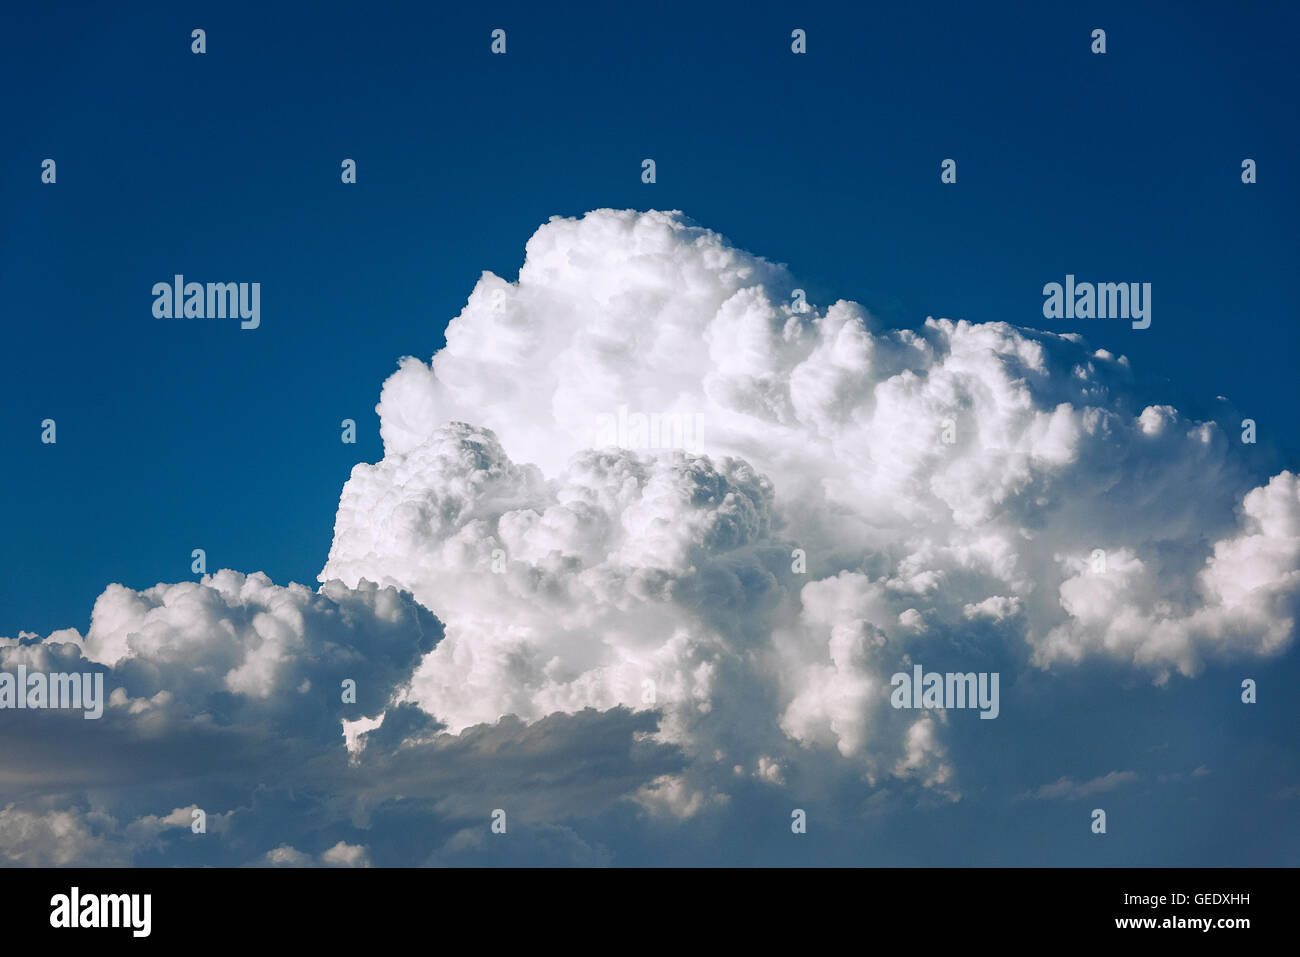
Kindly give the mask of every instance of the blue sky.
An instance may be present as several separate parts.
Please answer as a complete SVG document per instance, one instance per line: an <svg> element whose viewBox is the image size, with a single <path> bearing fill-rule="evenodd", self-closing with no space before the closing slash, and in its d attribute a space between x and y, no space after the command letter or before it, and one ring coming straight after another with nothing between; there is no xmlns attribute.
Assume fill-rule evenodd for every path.
<svg viewBox="0 0 1300 957"><path fill-rule="evenodd" d="M1297 244L1296 7L1199 3L1052 5L699 3L548 8L532 4L410 4L382 14L350 4L142 3L123 8L30 6L7 12L0 36L1 152L0 294L6 316L0 353L0 635L87 627L95 599L110 581L137 588L190 578L191 549L205 548L209 567L265 571L274 582L314 584L329 550L339 493L354 463L380 460L378 389L403 354L429 359L484 269L515 279L527 239L549 217L600 208L675 209L804 279L811 301L858 300L890 326L916 327L929 315L1073 331L1132 362L1138 402L1167 402L1193 418L1256 419L1261 442L1237 453L1256 484L1300 462L1295 396ZM1110 796L1128 825L1103 853L1085 831L1059 847L1061 863L1296 863L1295 655L1254 668L1268 690L1247 717L1235 699L1240 667L1215 667L1152 698L1148 680L1094 664L1034 692L1060 701L1010 749L992 753L970 774L962 804L919 810L905 796L864 814L852 843L814 836L795 851L743 840L733 822L689 823L668 842L614 811L583 832L628 863L762 862L956 863L951 848L968 845L974 863L1056 863L1043 848L1058 826L1050 802L1006 803L1004 788L1133 767L1143 783ZM1042 317L1042 285L1066 276L1153 283L1152 328L1101 319L1054 327ZM150 288L178 272L196 280L262 282L262 328L154 319ZM736 815L785 813L780 799L739 794ZM1076 766L1051 759L1061 742L1086 733ZM508 29L508 56L488 54L491 28ZM1155 782L1203 766L1213 772L1195 784ZM792 28L808 30L808 55L789 53ZM357 186L339 183L342 158L357 160ZM58 445L39 443L43 418L58 421ZM957 159L958 184L940 184L939 163ZM1107 30L1107 55L1089 53L1092 28ZM342 418L357 420L357 445L338 441ZM207 54L190 54L192 28L207 30ZM56 186L39 182L44 158L58 161ZM1244 157L1258 161L1258 184L1241 184ZM655 184L640 182L642 158L657 161Z"/></svg>

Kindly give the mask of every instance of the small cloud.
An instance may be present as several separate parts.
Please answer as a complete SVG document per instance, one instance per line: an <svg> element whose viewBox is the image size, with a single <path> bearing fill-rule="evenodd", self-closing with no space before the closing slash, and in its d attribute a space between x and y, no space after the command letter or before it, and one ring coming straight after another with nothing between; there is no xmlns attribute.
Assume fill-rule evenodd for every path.
<svg viewBox="0 0 1300 957"><path fill-rule="evenodd" d="M350 845L340 841L315 858L287 844L282 844L270 851L254 862L252 866L274 867L371 867L368 849L363 845Z"/></svg>
<svg viewBox="0 0 1300 957"><path fill-rule="evenodd" d="M1111 791L1121 786L1137 780L1138 775L1131 771L1113 771L1105 775L1080 783L1065 775L1056 781L1033 790L1020 797L1038 800L1077 799Z"/></svg>
<svg viewBox="0 0 1300 957"><path fill-rule="evenodd" d="M368 850L364 845L350 845L340 840L338 843L321 854L320 859L323 864L333 867L370 867L370 862Z"/></svg>
<svg viewBox="0 0 1300 957"><path fill-rule="evenodd" d="M312 865L312 860L310 856L289 845L283 844L268 852L257 862L257 866L278 867L307 867Z"/></svg>

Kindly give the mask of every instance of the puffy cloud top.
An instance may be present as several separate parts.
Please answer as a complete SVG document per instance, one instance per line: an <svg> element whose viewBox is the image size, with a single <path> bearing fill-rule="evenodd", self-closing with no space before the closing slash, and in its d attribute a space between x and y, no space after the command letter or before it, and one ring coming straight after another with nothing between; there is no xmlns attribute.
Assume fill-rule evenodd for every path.
<svg viewBox="0 0 1300 957"><path fill-rule="evenodd" d="M41 671L109 670L109 707L140 721L211 721L215 712L228 722L274 723L294 732L342 741L340 714L367 715L381 714L410 676L411 670L441 637L441 624L423 607L395 589L361 581L350 587L327 581L317 593L299 584L276 586L264 575L222 570L199 581L159 585L138 591L114 583L95 602L90 627L84 639L74 630L57 632L38 645L0 639L0 670L11 670L19 664ZM343 709L341 687L344 680L356 682L356 705Z"/></svg>
<svg viewBox="0 0 1300 957"><path fill-rule="evenodd" d="M409 590L447 625L447 637L416 671L411 697L454 731L512 713L531 721L558 710L656 707L664 713L664 734L708 763L780 781L780 762L808 747L833 747L868 770L947 786L942 729L932 718L904 718L886 706L889 676L923 650L927 667L969 671L973 657L1020 648L1040 668L1101 656L1144 669L1160 682L1175 671L1194 676L1208 658L1275 654L1294 634L1300 514L1296 477L1284 472L1253 492L1216 425L1187 420L1170 406L1132 407L1129 363L1070 335L931 318L918 330L885 330L857 303L808 308L785 268L739 250L675 212L596 211L578 219L554 218L532 236L516 283L485 272L430 363L407 357L384 385L379 404L385 459L356 467L344 490L324 579L372 580Z"/></svg>

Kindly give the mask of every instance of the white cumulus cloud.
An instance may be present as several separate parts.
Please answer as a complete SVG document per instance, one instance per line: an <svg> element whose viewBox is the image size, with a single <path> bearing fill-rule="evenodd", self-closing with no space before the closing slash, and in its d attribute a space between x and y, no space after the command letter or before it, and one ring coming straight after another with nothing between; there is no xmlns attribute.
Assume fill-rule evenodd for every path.
<svg viewBox="0 0 1300 957"><path fill-rule="evenodd" d="M111 584L95 602L89 630L0 638L0 670L103 671L108 700L102 721L46 712L13 712L0 729L0 782L14 799L0 810L0 856L15 864L122 863L180 848L201 795L222 794L208 826L228 839L226 864L365 866L411 850L408 840L358 843L355 836L391 810L396 827L422 827L418 858L436 864L483 853L485 810L508 805L545 859L607 862L609 852L556 822L634 804L655 815L689 816L728 806L734 788L811 789L829 773L959 797L963 757L950 742L957 713L892 709L889 677L898 670L1003 671L1000 724L1015 720L1014 670L1106 661L1161 682L1197 674L1208 662L1272 657L1291 644L1300 597L1300 479L1288 472L1253 481L1229 436L1166 405L1136 406L1129 362L1067 334L932 318L916 329L885 329L856 302L804 306L794 276L673 212L595 211L576 219L553 218L529 240L517 282L484 273L430 362L405 356L379 393L383 460L355 466L339 500L332 547L317 590L233 571L139 590ZM1131 779L1119 772L1081 784L1064 777L1037 796L1101 792ZM356 681L356 704L340 700L343 680Z"/></svg>
<svg viewBox="0 0 1300 957"><path fill-rule="evenodd" d="M804 309L787 269L740 250L677 213L598 210L577 219L553 218L530 238L517 282L484 273L431 362L405 357L380 394L383 461L356 466L340 500L332 550L321 577L355 585L364 578L408 590L446 625L446 637L417 669L409 696L454 732L511 713L531 722L556 711L653 707L663 713L662 734L706 764L767 778L801 748L833 748L868 774L907 777L943 790L953 780L941 722L887 707L888 676L924 649L925 664L970 670L972 655L1019 648L1039 667L1059 667L1096 655L1144 669L1155 679L1196 674L1208 659L1276 654L1292 639L1300 562L1300 496L1289 472L1252 491L1227 439L1213 424L1186 420L1171 406L1132 407L1129 363L1070 335L933 318L916 330L885 330L855 302Z"/></svg>

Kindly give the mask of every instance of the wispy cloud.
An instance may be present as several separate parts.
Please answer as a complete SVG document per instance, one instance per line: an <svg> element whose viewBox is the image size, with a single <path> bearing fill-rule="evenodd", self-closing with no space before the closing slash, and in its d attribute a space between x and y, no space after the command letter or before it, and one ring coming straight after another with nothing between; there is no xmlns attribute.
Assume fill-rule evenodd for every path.
<svg viewBox="0 0 1300 957"><path fill-rule="evenodd" d="M1112 771L1107 774L1082 782L1078 782L1065 775L1056 781L1042 786L1020 797L1037 800L1079 799L1110 791L1138 780L1138 773L1131 771Z"/></svg>

